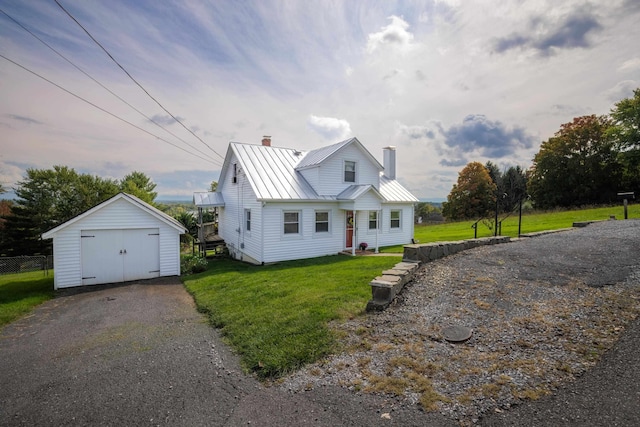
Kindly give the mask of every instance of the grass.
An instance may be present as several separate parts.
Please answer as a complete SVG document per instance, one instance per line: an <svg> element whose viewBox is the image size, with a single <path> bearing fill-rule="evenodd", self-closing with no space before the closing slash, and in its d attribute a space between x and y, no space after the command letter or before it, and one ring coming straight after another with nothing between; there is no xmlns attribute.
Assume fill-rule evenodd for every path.
<svg viewBox="0 0 640 427"><path fill-rule="evenodd" d="M0 327L9 323L30 312L36 306L47 300L51 299L54 295L53 284L53 274L51 271L47 277L41 270L34 272L0 275Z"/></svg>
<svg viewBox="0 0 640 427"><path fill-rule="evenodd" d="M522 216L521 234L572 227L574 222L594 220L608 220L612 214L618 219L624 219L623 206L611 206L577 210L527 213ZM414 232L415 239L422 243L441 241L454 241L474 238L474 229L471 227L475 221L469 221L451 222L436 224L415 225ZM503 220L500 234L506 236L517 237L519 217L517 211L510 216ZM491 218L477 223L477 238L486 237L494 235L493 223L495 219ZM628 208L628 218L640 218L640 204L630 204ZM402 245L380 248L380 252L393 253L400 253L404 250ZM500 214L499 220L503 219L507 214Z"/></svg>
<svg viewBox="0 0 640 427"><path fill-rule="evenodd" d="M312 259L293 261L263 266L254 266L226 259L211 261L207 272L187 277L184 282L187 289L193 295L199 309L208 315L213 325L220 328L226 339L240 355L243 366L263 378L276 378L337 350L337 338L327 325L329 321L347 319L362 313L371 295L369 281L376 275L400 261L400 257L362 257L330 256Z"/></svg>

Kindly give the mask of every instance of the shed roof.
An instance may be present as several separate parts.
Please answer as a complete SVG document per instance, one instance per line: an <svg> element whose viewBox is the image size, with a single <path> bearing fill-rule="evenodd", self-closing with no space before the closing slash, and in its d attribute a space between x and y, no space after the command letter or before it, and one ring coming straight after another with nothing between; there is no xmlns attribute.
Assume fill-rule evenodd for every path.
<svg viewBox="0 0 640 427"><path fill-rule="evenodd" d="M185 228L180 222L149 204L134 196L126 193L122 192L80 214L73 218L42 234L42 239L48 239L54 237L55 234L78 221L115 202L122 199L134 205L140 209L150 214L171 227L177 230L182 234L186 232Z"/></svg>
<svg viewBox="0 0 640 427"><path fill-rule="evenodd" d="M200 207L219 207L225 205L224 199L222 193L214 192L196 192L193 197L193 201L195 206Z"/></svg>

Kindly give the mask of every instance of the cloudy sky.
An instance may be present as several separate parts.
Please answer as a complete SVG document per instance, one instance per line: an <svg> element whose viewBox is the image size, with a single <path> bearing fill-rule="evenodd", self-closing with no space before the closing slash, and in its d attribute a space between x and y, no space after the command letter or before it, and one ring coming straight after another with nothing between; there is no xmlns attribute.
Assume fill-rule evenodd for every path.
<svg viewBox="0 0 640 427"><path fill-rule="evenodd" d="M217 176L229 141L259 144L263 135L270 135L274 146L310 150L355 136L381 161L383 146L397 146L399 180L418 197L433 200L445 198L467 162L491 160L502 168L517 165L527 169L541 144L575 116L608 113L615 102L630 95L640 84L640 0L576 1L426 0L422 1L322 0L254 1L58 0L0 0L0 180L9 189L24 177L25 169L67 165L81 172L117 179L136 169L152 177L162 197L189 196L195 191L204 191Z"/></svg>

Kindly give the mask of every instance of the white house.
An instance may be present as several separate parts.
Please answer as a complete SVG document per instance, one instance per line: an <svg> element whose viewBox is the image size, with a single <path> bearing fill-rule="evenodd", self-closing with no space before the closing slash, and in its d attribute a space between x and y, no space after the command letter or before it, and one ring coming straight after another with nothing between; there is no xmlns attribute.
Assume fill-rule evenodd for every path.
<svg viewBox="0 0 640 427"><path fill-rule="evenodd" d="M54 266L54 289L86 285L90 285L146 279L164 276L180 275L180 249L179 236L186 232L181 223L134 196L124 193L119 193L113 197L43 234L42 239L53 238Z"/></svg>
<svg viewBox="0 0 640 427"><path fill-rule="evenodd" d="M414 232L413 223L414 205L418 200L396 180L395 147L384 148L384 168L355 137L333 145L306 152L285 148L272 147L270 137L264 137L261 146L230 142L222 168L216 193L194 193L194 203L199 207L218 207L219 233L234 258L254 263L265 263L335 254L348 249L354 254L360 243L366 242L370 249L393 245L410 243Z"/></svg>

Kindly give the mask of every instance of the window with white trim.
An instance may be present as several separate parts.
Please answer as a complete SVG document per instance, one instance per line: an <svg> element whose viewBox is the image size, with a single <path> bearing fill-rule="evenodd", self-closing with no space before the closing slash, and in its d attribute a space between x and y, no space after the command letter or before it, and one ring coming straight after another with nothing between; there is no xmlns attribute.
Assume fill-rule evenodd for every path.
<svg viewBox="0 0 640 427"><path fill-rule="evenodd" d="M369 230L374 230L378 228L378 211L369 211L369 227L368 225Z"/></svg>
<svg viewBox="0 0 640 427"><path fill-rule="evenodd" d="M351 161L345 160L344 163L344 182L356 183L356 163L355 161Z"/></svg>
<svg viewBox="0 0 640 427"><path fill-rule="evenodd" d="M284 234L299 234L300 230L300 225L299 221L300 217L300 211L284 211L283 214Z"/></svg>
<svg viewBox="0 0 640 427"><path fill-rule="evenodd" d="M329 232L329 217L330 219L329 211L315 211L315 233L324 233Z"/></svg>
<svg viewBox="0 0 640 427"><path fill-rule="evenodd" d="M399 210L391 210L390 213L390 228L393 229L397 229L401 228L401 211Z"/></svg>
<svg viewBox="0 0 640 427"><path fill-rule="evenodd" d="M249 209L245 209L245 230L247 231L251 231L251 210Z"/></svg>

